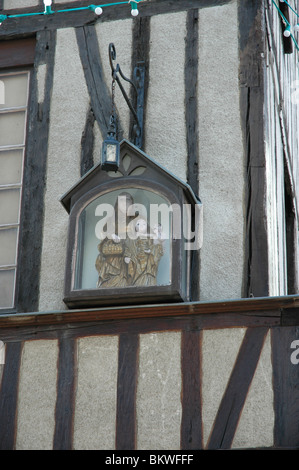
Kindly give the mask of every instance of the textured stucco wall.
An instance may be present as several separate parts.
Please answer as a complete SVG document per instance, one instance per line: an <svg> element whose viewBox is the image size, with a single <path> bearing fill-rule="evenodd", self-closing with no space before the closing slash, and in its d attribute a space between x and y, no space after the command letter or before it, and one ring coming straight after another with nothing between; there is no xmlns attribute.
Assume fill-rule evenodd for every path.
<svg viewBox="0 0 299 470"><path fill-rule="evenodd" d="M51 450L53 445L53 440L55 421L55 414L57 375L58 344L57 340L42 340L38 341L31 341L25 342L22 355L20 374L20 379L18 401L17 427L16 450Z"/></svg>
<svg viewBox="0 0 299 470"><path fill-rule="evenodd" d="M146 152L159 163L184 180L186 180L186 157L187 151L185 129L184 98L184 76L185 54L186 13L176 13L153 17L151 21L150 77L150 82L146 120Z"/></svg>
<svg viewBox="0 0 299 470"><path fill-rule="evenodd" d="M158 449L180 449L180 441L181 403L181 377L180 350L181 334L176 332L164 333L146 334L140 336L139 374L138 378L137 399L137 447L143 450Z"/></svg>
<svg viewBox="0 0 299 470"><path fill-rule="evenodd" d="M199 92L198 96L199 122L199 193L204 205L204 242L201 251L200 300L231 298L238 298L242 296L242 286L244 255L244 171L243 148L240 120L238 70L239 66L238 41L237 2L232 2L225 6L200 10L199 19Z"/></svg>
<svg viewBox="0 0 299 470"><path fill-rule="evenodd" d="M118 343L118 337L93 337L83 338L79 340L78 349L78 370L77 389L75 407L74 432L74 449L82 450L105 449L114 449L115 443L115 427L116 405L117 377Z"/></svg>
<svg viewBox="0 0 299 470"><path fill-rule="evenodd" d="M4 7L2 7L6 10L18 8L22 8L36 6L39 4L38 0L4 0Z"/></svg>

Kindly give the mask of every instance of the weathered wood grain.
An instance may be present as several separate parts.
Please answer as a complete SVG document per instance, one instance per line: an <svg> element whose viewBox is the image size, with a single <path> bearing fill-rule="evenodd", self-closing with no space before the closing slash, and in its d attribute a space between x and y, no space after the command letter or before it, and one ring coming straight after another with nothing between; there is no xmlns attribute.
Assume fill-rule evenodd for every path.
<svg viewBox="0 0 299 470"><path fill-rule="evenodd" d="M182 411L181 434L181 449L190 450L202 449L203 445L202 412L201 376L201 348L202 332L187 329L182 334L182 358L181 362L182 366Z"/></svg>
<svg viewBox="0 0 299 470"><path fill-rule="evenodd" d="M22 341L11 343L6 345L5 364L2 377L0 392L0 450L14 450L16 433L17 406L19 374L22 348Z"/></svg>
<svg viewBox="0 0 299 470"><path fill-rule="evenodd" d="M117 392L117 405L116 428L116 450L134 450L136 447L136 400L137 378L139 343L139 336L136 334L124 333L119 336L119 352L118 369Z"/></svg>
<svg viewBox="0 0 299 470"><path fill-rule="evenodd" d="M72 450L73 432L73 423L75 406L74 402L76 369L76 349L74 339L66 336L63 333L59 335L59 348L58 369L57 392L57 396L55 414L55 429L53 443L53 450Z"/></svg>
<svg viewBox="0 0 299 470"><path fill-rule="evenodd" d="M50 105L53 81L56 40L56 31L45 31L37 34L36 50L33 73L31 75L31 89L28 113L29 117L25 158L21 215L19 254L18 253L17 288L16 296L17 302L17 311L22 312L38 310L39 286L43 222L46 169L49 127ZM47 69L45 81L45 94L43 103L38 103L38 93L37 74L39 65L47 62Z"/></svg>

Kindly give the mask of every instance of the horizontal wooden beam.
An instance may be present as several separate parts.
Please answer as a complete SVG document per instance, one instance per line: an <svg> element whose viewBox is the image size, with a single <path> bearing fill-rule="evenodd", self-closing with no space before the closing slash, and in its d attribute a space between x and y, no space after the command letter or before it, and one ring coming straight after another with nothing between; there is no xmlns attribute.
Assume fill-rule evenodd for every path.
<svg viewBox="0 0 299 470"><path fill-rule="evenodd" d="M25 36L45 29L50 30L62 28L75 27L83 26L97 22L102 22L120 20L131 18L129 5L113 5L103 9L103 14L99 17L89 10L84 10L61 13L57 11L66 9L87 7L92 4L92 0L82 0L84 1L68 2L57 5L52 9L58 13L47 15L41 15L17 18L9 18L4 21L0 27L0 39L7 39L16 36ZM139 17L145 17L168 13L172 13L177 12L223 5L230 3L231 0L154 0L138 4ZM40 6L34 7L1 11L1 13L7 15L30 14L38 12L42 13L43 9ZM106 3L114 3L110 0Z"/></svg>
<svg viewBox="0 0 299 470"><path fill-rule="evenodd" d="M299 296L286 296L282 297L273 297L242 299L214 302L200 302L148 305L72 310L53 312L39 312L24 314L0 315L0 329L20 327L55 326L70 324L79 324L96 323L140 319L161 319L178 317L183 320L196 317L201 327L217 328L220 324L224 327L234 326L280 326L282 314L285 319L289 309L293 324L296 320L299 326L299 315L295 315L299 307ZM208 315L208 320L204 317Z"/></svg>
<svg viewBox="0 0 299 470"><path fill-rule="evenodd" d="M26 38L20 41L19 40L5 41L0 42L0 68L20 67L29 66L33 65L35 57L35 53L36 41L34 37Z"/></svg>

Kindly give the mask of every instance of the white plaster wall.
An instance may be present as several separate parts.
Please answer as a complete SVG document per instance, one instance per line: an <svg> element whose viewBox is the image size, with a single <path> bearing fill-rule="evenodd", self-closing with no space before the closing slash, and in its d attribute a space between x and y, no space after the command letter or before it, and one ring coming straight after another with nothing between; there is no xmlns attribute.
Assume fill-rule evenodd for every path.
<svg viewBox="0 0 299 470"><path fill-rule="evenodd" d="M75 450L110 450L115 448L116 399L117 386L118 356L118 338L109 336L105 337L98 336L82 338L78 340L78 369L77 388L75 404L74 435L74 442L73 446Z"/></svg>
<svg viewBox="0 0 299 470"><path fill-rule="evenodd" d="M187 154L185 122L184 87L186 12L153 16L151 20L150 65L149 85L147 107L144 151L178 177L186 181L186 158Z"/></svg>
<svg viewBox="0 0 299 470"><path fill-rule="evenodd" d="M80 178L80 159L81 139L85 124L89 100L85 79L81 63L74 29L63 29L57 31L57 40L51 109L45 201L45 207L41 271L39 309L41 311L66 309L63 302L64 292L64 280L67 236L68 226L68 215L60 202L60 197L74 185Z"/></svg>
<svg viewBox="0 0 299 470"><path fill-rule="evenodd" d="M237 17L238 1L233 1L226 5L199 10L199 64L198 81L199 85L198 102L199 126L199 194L204 205L204 242L201 250L200 287L200 300L215 300L241 297L244 255L244 170L242 136L240 123L238 70L239 65L238 48L238 28Z"/></svg>
<svg viewBox="0 0 299 470"><path fill-rule="evenodd" d="M203 431L203 438L204 446L206 446L212 429L217 412L223 396L244 336L246 329L242 328L233 328L235 329L203 330L202 353L202 409Z"/></svg>
<svg viewBox="0 0 299 470"><path fill-rule="evenodd" d="M140 344L139 371L136 404L137 428L137 448L140 450L148 450L152 449L159 450L174 450L180 448L181 399L181 334L177 332L163 332L140 335Z"/></svg>
<svg viewBox="0 0 299 470"><path fill-rule="evenodd" d="M36 6L39 4L38 0L4 0L4 10L29 7Z"/></svg>
<svg viewBox="0 0 299 470"><path fill-rule="evenodd" d="M17 411L17 427L16 450L51 450L53 447L53 440L55 425L55 416L57 373L58 345L57 340L39 340L25 342L22 354L21 363Z"/></svg>

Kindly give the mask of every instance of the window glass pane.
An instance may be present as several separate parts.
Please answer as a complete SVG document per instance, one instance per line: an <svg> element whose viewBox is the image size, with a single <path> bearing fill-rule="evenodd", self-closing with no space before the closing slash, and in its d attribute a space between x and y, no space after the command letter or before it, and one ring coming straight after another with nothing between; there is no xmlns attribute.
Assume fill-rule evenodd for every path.
<svg viewBox="0 0 299 470"><path fill-rule="evenodd" d="M19 213L20 193L20 189L11 189L7 190L0 190L0 225L11 224L18 223L19 219Z"/></svg>
<svg viewBox="0 0 299 470"><path fill-rule="evenodd" d="M13 307L14 289L15 270L7 270L1 271L0 269L0 308L9 308Z"/></svg>
<svg viewBox="0 0 299 470"><path fill-rule="evenodd" d="M12 150L8 151L4 151L0 152L0 185L13 184L17 184L21 183L22 177L22 170L23 150Z"/></svg>
<svg viewBox="0 0 299 470"><path fill-rule="evenodd" d="M127 188L124 196L123 190L112 191L95 199L82 211L79 221L78 241L74 289L86 289L156 285L169 285L171 281L171 260L172 216L169 210L170 204L164 197L152 191L135 188ZM132 215L125 220L122 205L125 198L124 204L135 205L138 217ZM110 237L115 232L122 240L116 244ZM161 238L157 230L162 230Z"/></svg>
<svg viewBox="0 0 299 470"><path fill-rule="evenodd" d="M0 114L0 146L16 145L20 144L24 144L25 128L25 112L21 111L19 112L13 112Z"/></svg>
<svg viewBox="0 0 299 470"><path fill-rule="evenodd" d="M5 229L0 231L0 266L11 265L16 264L16 250L18 229Z"/></svg>
<svg viewBox="0 0 299 470"><path fill-rule="evenodd" d="M5 108L25 106L27 105L27 97L28 77L28 73L23 74L9 75L0 75L1 98L0 103L0 109ZM2 94L4 94L4 100L2 95Z"/></svg>

